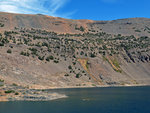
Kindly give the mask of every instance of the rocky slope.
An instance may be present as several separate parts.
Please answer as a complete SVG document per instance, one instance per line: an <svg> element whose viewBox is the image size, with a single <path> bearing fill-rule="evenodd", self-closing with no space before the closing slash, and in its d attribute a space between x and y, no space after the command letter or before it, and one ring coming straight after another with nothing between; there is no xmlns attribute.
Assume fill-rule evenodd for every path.
<svg viewBox="0 0 150 113"><path fill-rule="evenodd" d="M138 18L124 19L109 21L76 20L72 20L42 15L32 15L14 14L0 12L0 78L0 84L2 88L7 84L15 84L18 86L41 89L46 88L66 87L105 86L124 85L122 86L131 85L150 85L150 19L144 18Z"/></svg>

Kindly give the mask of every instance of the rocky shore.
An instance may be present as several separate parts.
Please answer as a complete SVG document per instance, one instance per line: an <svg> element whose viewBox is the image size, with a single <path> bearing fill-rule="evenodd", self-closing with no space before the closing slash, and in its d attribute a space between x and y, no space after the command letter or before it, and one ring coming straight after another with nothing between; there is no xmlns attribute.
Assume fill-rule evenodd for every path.
<svg viewBox="0 0 150 113"><path fill-rule="evenodd" d="M128 84L124 85L116 85L112 86L112 85L91 86L83 86L85 87L80 86L72 87L74 86L70 87L52 87L48 89L53 89L51 90L43 89L32 89L27 87L19 86L15 84L10 85L6 84L4 84L4 85L0 87L0 102L9 101L48 101L57 99L66 98L68 97L64 94L61 94L54 91L52 91L54 89L64 89L68 88L66 89L75 88L86 88L103 87L134 87L147 86L149 86L145 84L131 85Z"/></svg>
<svg viewBox="0 0 150 113"><path fill-rule="evenodd" d="M15 86L15 84L13 85L6 85L0 88L0 101L47 101L57 99L64 98L68 97L66 95L62 94L57 94L59 93L44 90L30 89L25 87L19 86Z"/></svg>

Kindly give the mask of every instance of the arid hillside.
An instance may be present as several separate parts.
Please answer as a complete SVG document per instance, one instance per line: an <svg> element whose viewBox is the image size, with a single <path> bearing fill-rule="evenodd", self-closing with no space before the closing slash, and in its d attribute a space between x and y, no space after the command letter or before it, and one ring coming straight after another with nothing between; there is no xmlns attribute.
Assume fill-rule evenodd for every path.
<svg viewBox="0 0 150 113"><path fill-rule="evenodd" d="M7 84L12 85L23 86L31 88L44 88L69 87L102 86L122 86L150 85L150 19L146 18L134 18L106 21L80 20L73 20L47 16L38 14L39 15L33 15L13 14L0 12L0 17L0 82L0 86L3 87Z"/></svg>

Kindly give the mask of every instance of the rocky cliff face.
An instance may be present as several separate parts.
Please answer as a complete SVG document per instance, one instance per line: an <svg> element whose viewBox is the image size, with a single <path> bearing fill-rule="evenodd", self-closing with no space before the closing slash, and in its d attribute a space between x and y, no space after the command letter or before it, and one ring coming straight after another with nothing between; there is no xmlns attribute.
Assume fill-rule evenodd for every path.
<svg viewBox="0 0 150 113"><path fill-rule="evenodd" d="M76 20L72 20L42 15L26 15L18 14L0 13L0 81L0 85L9 84L15 84L32 88L44 88L65 87L88 86L125 85L150 85L150 19L144 18L140 18L124 19L109 21Z"/></svg>

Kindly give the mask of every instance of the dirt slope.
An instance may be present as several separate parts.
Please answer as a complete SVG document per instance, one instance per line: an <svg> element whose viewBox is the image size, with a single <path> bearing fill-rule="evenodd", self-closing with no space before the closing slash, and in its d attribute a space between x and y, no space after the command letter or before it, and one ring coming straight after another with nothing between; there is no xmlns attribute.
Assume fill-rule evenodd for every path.
<svg viewBox="0 0 150 113"><path fill-rule="evenodd" d="M0 85L11 84L15 84L27 87L34 88L44 88L67 87L89 86L126 85L150 85L150 19L146 18L135 18L106 21L80 20L71 20L62 18L54 17L43 15L32 15L16 14L6 13L0 12L0 80L5 82L0 82Z"/></svg>

